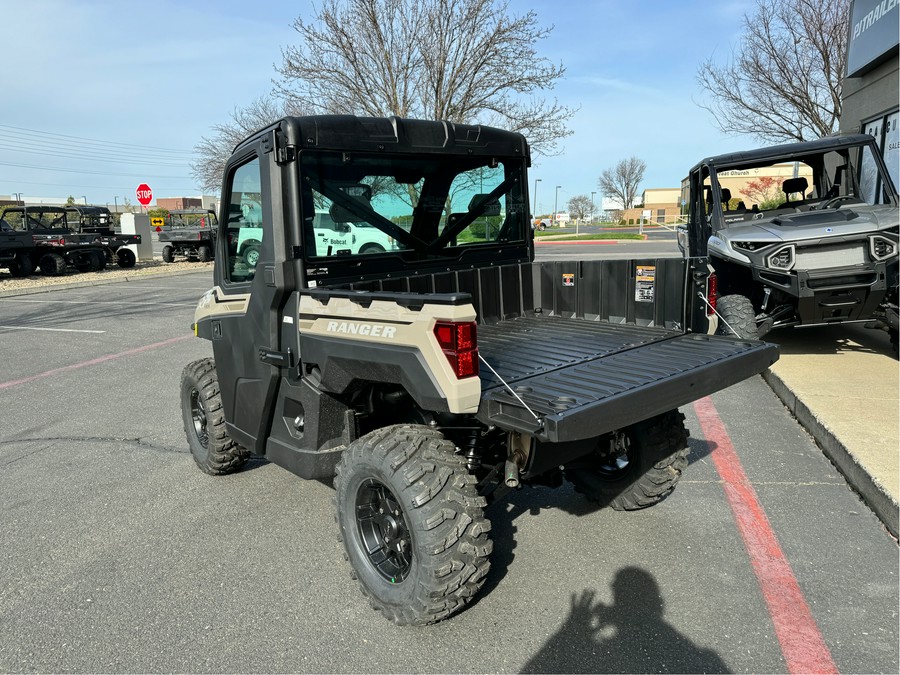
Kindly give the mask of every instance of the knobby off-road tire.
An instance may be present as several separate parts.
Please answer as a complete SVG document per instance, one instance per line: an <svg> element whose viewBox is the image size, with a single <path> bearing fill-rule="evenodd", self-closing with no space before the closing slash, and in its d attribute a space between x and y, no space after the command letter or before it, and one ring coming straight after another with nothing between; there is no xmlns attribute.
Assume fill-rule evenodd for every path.
<svg viewBox="0 0 900 675"><path fill-rule="evenodd" d="M684 424L684 415L677 410L673 410L627 428L622 432L625 438L623 452L617 455L595 453L592 466L567 469L564 474L573 484L576 491L602 506L608 506L616 510L635 510L651 506L661 501L673 491L687 463L688 450L687 445L688 433Z"/></svg>
<svg viewBox="0 0 900 675"><path fill-rule="evenodd" d="M162 250L162 258L163 262L168 263L174 262L175 257L174 248L170 245L165 245Z"/></svg>
<svg viewBox="0 0 900 675"><path fill-rule="evenodd" d="M32 274L34 270L34 263L28 255L18 254L14 261L9 263L8 269L13 277L26 277Z"/></svg>
<svg viewBox="0 0 900 675"><path fill-rule="evenodd" d="M197 254L199 261L204 262L208 262L212 260L212 252L210 247L205 245L200 245L197 250Z"/></svg>
<svg viewBox="0 0 900 675"><path fill-rule="evenodd" d="M721 317L716 331L717 335L734 335L731 329L736 332L738 337L745 339L759 339L758 327L755 319L756 313L750 300L742 295L727 295L718 299L716 308Z"/></svg>
<svg viewBox="0 0 900 675"><path fill-rule="evenodd" d="M396 425L374 431L347 446L336 469L334 502L340 539L345 546L345 556L353 568L351 577L358 580L364 595L387 619L399 625L424 625L442 620L464 607L482 586L488 570L492 543L489 537L490 523L482 513L487 501L476 493L475 478L468 473L463 460L454 453L454 445L432 428L413 425Z"/></svg>
<svg viewBox="0 0 900 675"><path fill-rule="evenodd" d="M221 396L213 359L206 358L189 363L183 371L181 382L181 404L185 433L194 459L201 470L210 475L223 475L236 471L248 460L249 452L227 436Z"/></svg>
<svg viewBox="0 0 900 675"><path fill-rule="evenodd" d="M65 260L61 255L54 253L46 253L40 259L38 265L44 275L51 276L60 276L65 274L67 265Z"/></svg>
<svg viewBox="0 0 900 675"><path fill-rule="evenodd" d="M118 249L115 254L117 265L121 268L131 268L135 266L136 262L136 254L130 249L122 247Z"/></svg>

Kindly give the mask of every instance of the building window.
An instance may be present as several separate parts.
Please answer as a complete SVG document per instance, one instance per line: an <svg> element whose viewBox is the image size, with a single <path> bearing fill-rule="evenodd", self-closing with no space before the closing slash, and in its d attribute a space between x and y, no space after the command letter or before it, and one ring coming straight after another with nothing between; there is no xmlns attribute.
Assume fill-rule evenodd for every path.
<svg viewBox="0 0 900 675"><path fill-rule="evenodd" d="M900 130L898 130L900 113L897 110L862 123L864 132L873 136L882 154L892 180L896 190L900 184Z"/></svg>

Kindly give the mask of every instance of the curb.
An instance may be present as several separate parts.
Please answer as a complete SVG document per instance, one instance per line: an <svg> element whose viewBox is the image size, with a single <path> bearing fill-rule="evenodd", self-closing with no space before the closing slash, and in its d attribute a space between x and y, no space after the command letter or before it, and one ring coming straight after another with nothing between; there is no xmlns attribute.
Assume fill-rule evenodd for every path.
<svg viewBox="0 0 900 675"><path fill-rule="evenodd" d="M900 536L900 506L887 490L870 475L866 469L849 450L809 409L779 377L770 370L766 370L761 376L798 421L813 437L825 455L844 476L851 488L860 496L862 500L875 514L894 537Z"/></svg>
<svg viewBox="0 0 900 675"><path fill-rule="evenodd" d="M53 291L72 288L99 286L117 283L129 282L159 276L180 276L200 273L205 270L195 270L173 271L161 270L159 271L147 272L130 276L82 281L63 282L58 284L19 289L0 290L0 298L53 292Z"/></svg>

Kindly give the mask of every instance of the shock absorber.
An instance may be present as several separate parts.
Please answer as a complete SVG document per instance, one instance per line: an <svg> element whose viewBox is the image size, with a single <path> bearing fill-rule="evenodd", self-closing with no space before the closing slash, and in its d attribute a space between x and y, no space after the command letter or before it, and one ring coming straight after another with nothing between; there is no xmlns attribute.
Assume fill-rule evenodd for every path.
<svg viewBox="0 0 900 675"><path fill-rule="evenodd" d="M461 446L463 450L463 455L466 459L466 465L469 472L473 473L480 469L482 464L481 460L480 441L480 430L476 429L470 429L463 440Z"/></svg>

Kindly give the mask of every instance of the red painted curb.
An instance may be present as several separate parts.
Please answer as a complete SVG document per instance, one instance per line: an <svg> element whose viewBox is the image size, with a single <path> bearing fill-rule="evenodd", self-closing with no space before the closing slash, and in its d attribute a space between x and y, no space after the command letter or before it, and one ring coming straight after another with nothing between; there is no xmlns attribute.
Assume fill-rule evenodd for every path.
<svg viewBox="0 0 900 675"><path fill-rule="evenodd" d="M609 244L615 244L619 243L619 240L586 240L582 241L535 241L535 245L564 245Z"/></svg>
<svg viewBox="0 0 900 675"><path fill-rule="evenodd" d="M0 383L0 390L27 383L61 373L107 362L131 355L151 350L156 348L170 345L187 339L193 337L193 335L186 335L139 347L74 364L57 368L16 380Z"/></svg>
<svg viewBox="0 0 900 675"><path fill-rule="evenodd" d="M704 437L713 449L710 456L723 482L723 488L755 573L789 672L793 674L808 673L839 673L789 563L783 552L753 487L745 473L727 432L710 398L706 397L694 403Z"/></svg>

